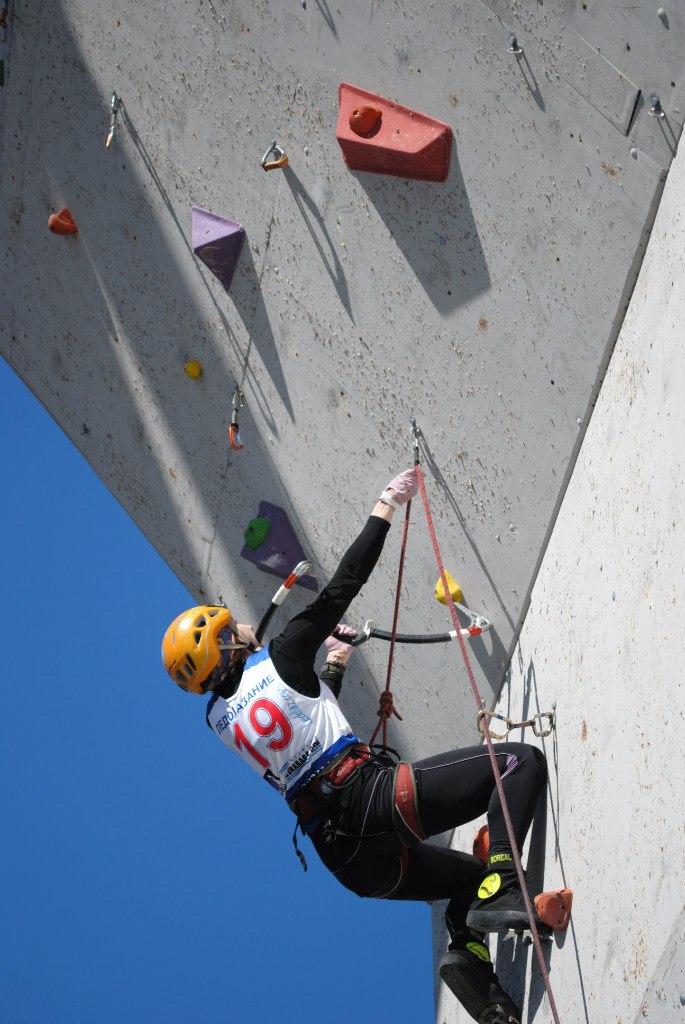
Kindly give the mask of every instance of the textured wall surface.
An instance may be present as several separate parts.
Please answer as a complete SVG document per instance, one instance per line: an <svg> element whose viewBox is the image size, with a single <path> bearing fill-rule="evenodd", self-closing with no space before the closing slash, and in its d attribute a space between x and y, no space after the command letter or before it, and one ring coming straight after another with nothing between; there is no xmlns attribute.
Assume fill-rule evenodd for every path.
<svg viewBox="0 0 685 1024"><path fill-rule="evenodd" d="M556 736L543 740L550 771L546 808L531 832L529 871L542 891L570 886L574 892L573 925L547 948L555 1002L562 1022L669 1023L683 1020L685 1000L684 896L685 883L685 761L681 740L685 708L682 664L685 627L685 525L682 512L685 496L685 427L681 410L685 375L685 161L680 154L672 168L638 283L564 502L543 561L498 710L517 721L556 707ZM527 991L524 1020L552 1021L531 946L511 937L494 942L499 972L519 998ZM444 987L437 995L440 1024L467 1020ZM454 844L469 849L475 828L460 829Z"/></svg>
<svg viewBox="0 0 685 1024"><path fill-rule="evenodd" d="M655 749L673 759L673 789L680 784L671 721L677 716L680 500L679 451L678 278L659 251L642 277L638 309L624 332L626 355L615 361L594 428L518 646L531 591L636 280L683 123L685 24L682 9L594 0L460 2L199 0L180 4L63 0L38 19L35 5L15 0L2 41L0 227L5 263L0 349L198 600L224 599L246 619L258 620L277 583L240 556L245 528L263 500L283 506L323 582L390 476L411 462L409 420L415 414L423 437L423 463L444 558L470 606L492 619L492 631L471 645L476 680L488 703L505 680L509 706L557 703L559 762L551 781L561 857L577 896L582 933L552 953L564 996L580 1021L623 1019L675 975L661 938L677 927L661 886L664 864L673 873L683 829L666 828ZM442 185L347 171L335 139L339 81L347 81L449 123L455 133L451 172ZM474 739L475 711L456 650L402 649L393 680L403 723L394 723L390 740L410 757ZM420 508L414 509L400 626L412 632L443 631L451 620L432 595L437 573ZM242 223L248 236L229 294L191 252L192 204ZM371 733L388 650L378 641L365 647L347 677L345 707L363 735ZM397 527L377 571L352 610L349 621L390 625L399 548ZM599 889L597 863L628 883L642 931L625 928L616 911L636 916L614 881ZM244 390L240 452L230 451L227 432L235 383ZM48 215L64 205L72 209L80 234L65 239L47 232ZM259 160L274 137L290 156L287 169L264 173ZM112 145L105 148L113 89L123 100ZM561 865L549 846L547 883L560 883ZM187 359L200 359L205 373L193 382L182 371ZM642 842L639 878L625 847ZM290 613L310 596L300 590L289 598ZM457 1012L439 999L444 1019ZM508 53L514 32L522 52ZM627 792L616 795L616 770Z"/></svg>
<svg viewBox="0 0 685 1024"><path fill-rule="evenodd" d="M473 644L478 680L488 698L500 687L544 543L589 417L594 395L630 294L681 124L683 19L605 4L584 5L456 4L281 2L160 4L59 3L38 23L33 7L18 0L10 9L1 194L8 288L1 326L1 349L198 600L223 598L256 620L274 590L274 581L240 557L244 529L263 499L284 506L321 580L328 574L389 475L410 461L409 420L414 413L425 439L424 458L445 559L470 604L494 622L490 636ZM344 79L450 123L456 136L450 176L442 186L346 170L335 137L338 84ZM473 714L461 680L443 686L445 653L403 651L397 690L408 724L394 740L416 755L473 735ZM190 213L193 203L244 224L248 236L229 294L190 250ZM451 620L432 596L437 574L424 526L413 528L401 625L416 631L442 631ZM347 691L363 731L371 728L388 649L367 646ZM389 625L397 560L397 535L353 616ZM226 435L235 382L243 386L242 452L230 452ZM47 215L65 205L72 209L80 234L67 239L47 233ZM291 158L286 171L263 172L259 158L276 137ZM113 142L105 149L112 90L123 99ZM651 117L643 96L657 88L667 116ZM205 374L193 382L182 371L187 359L200 359ZM512 28L518 32L522 54L507 53Z"/></svg>

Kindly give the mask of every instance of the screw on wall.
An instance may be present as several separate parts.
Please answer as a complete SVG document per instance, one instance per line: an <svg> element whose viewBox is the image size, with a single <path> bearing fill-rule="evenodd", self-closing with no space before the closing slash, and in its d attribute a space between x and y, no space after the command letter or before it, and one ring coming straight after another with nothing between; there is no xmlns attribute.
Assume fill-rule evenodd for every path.
<svg viewBox="0 0 685 1024"><path fill-rule="evenodd" d="M110 106L110 122L109 129L106 141L106 147L108 149L113 139L116 127L116 121L118 113L122 105L122 100L114 90L112 94Z"/></svg>
<svg viewBox="0 0 685 1024"><path fill-rule="evenodd" d="M523 51L518 42L516 35L510 35L508 40L509 44L506 52L516 55L520 55Z"/></svg>
<svg viewBox="0 0 685 1024"><path fill-rule="evenodd" d="M288 158L283 149L277 144L276 140L271 140L269 147L261 159L262 168L267 171L284 167L288 164ZM273 155L275 159L268 159Z"/></svg>
<svg viewBox="0 0 685 1024"><path fill-rule="evenodd" d="M661 118L665 118L665 113L662 108L660 98L657 93L650 96L650 104L649 115Z"/></svg>

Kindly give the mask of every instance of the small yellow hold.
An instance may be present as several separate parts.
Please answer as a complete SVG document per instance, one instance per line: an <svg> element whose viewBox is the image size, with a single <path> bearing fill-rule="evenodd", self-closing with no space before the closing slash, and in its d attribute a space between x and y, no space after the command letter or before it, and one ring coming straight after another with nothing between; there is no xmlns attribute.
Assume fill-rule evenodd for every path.
<svg viewBox="0 0 685 1024"><path fill-rule="evenodd" d="M450 594L454 602L459 603L463 603L463 593L459 585L446 570L445 575ZM445 594L441 576L437 582L435 588L435 595L437 600L444 605L448 604Z"/></svg>
<svg viewBox="0 0 685 1024"><path fill-rule="evenodd" d="M189 360L184 366L184 371L188 377L194 380L198 379L202 375L203 371L202 364L197 360Z"/></svg>

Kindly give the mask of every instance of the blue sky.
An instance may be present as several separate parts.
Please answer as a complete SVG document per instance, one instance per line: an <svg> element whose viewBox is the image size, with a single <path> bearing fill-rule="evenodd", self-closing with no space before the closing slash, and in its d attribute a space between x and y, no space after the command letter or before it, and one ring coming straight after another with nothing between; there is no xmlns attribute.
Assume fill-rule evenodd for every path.
<svg viewBox="0 0 685 1024"><path fill-rule="evenodd" d="M320 865L308 840L300 840L310 867L305 876L292 849L293 817L279 797L210 734L204 722L204 700L183 694L163 674L159 653L162 632L174 616L194 601L61 431L7 365L0 359L0 430L4 488L0 604L4 642L2 738L2 818L5 828L0 962L3 968L0 1013L10 1024L266 1024L347 1024L355 1016L381 1024L420 1024L434 1021L430 910L426 905L363 901L342 889Z"/></svg>

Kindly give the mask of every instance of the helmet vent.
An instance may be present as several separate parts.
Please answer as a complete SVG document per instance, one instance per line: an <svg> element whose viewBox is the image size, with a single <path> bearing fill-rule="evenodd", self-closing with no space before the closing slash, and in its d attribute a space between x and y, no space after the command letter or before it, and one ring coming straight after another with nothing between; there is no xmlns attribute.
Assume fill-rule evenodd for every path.
<svg viewBox="0 0 685 1024"><path fill-rule="evenodd" d="M186 657L187 662L191 667L194 671L196 668L196 664L190 654L187 654Z"/></svg>
<svg viewBox="0 0 685 1024"><path fill-rule="evenodd" d="M201 641L202 635L201 631L200 630L196 630L194 634L194 639L196 644L199 645Z"/></svg>
<svg viewBox="0 0 685 1024"><path fill-rule="evenodd" d="M204 614L196 618L195 625L196 629L203 627L207 625L207 620Z"/></svg>

